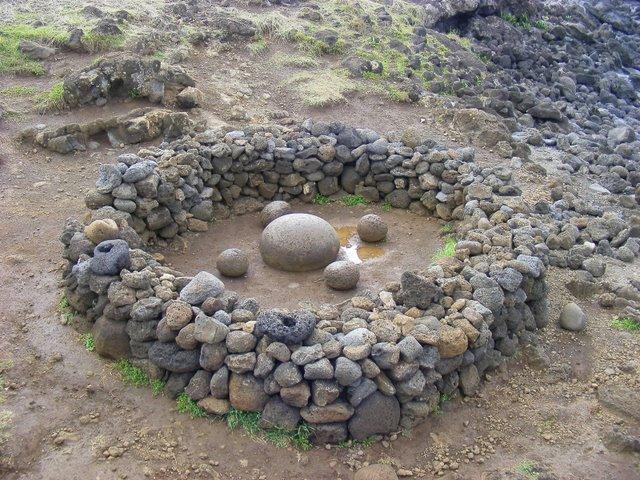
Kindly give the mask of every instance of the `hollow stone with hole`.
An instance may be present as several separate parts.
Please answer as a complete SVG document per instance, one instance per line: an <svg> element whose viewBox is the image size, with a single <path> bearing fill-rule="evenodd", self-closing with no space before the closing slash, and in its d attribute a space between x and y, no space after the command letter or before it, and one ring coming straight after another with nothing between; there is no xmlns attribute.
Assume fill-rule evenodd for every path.
<svg viewBox="0 0 640 480"><path fill-rule="evenodd" d="M299 272L316 270L324 267L330 263L336 258L340 248L339 238L335 230L328 222L314 215L297 213L282 216L269 223L262 233L260 244L260 252L264 261L270 266L281 270Z"/></svg>
<svg viewBox="0 0 640 480"><path fill-rule="evenodd" d="M121 240L108 240L102 242L95 247L93 258L91 259L90 268L94 274L103 275L118 275L122 269L130 267L131 261L128 242Z"/></svg>
<svg viewBox="0 0 640 480"><path fill-rule="evenodd" d="M255 328L256 334L261 335L266 334L273 340L289 344L295 344L300 343L307 339L312 334L316 324L316 317L311 312L304 310L288 313L284 311L275 309L271 309L263 312L258 316Z"/></svg>

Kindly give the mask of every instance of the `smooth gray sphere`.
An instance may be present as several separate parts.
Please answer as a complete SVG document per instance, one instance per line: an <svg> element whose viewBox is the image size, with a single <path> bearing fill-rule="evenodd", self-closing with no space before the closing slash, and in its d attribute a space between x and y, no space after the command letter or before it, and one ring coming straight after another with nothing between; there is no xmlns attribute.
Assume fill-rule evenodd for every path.
<svg viewBox="0 0 640 480"><path fill-rule="evenodd" d="M336 261L327 266L324 271L324 275L325 283L331 288L337 290L349 290L355 288L359 280L359 267L355 263L348 261Z"/></svg>
<svg viewBox="0 0 640 480"><path fill-rule="evenodd" d="M358 221L357 230L359 237L366 242L378 242L384 240L388 232L388 226L378 215L372 214L367 214Z"/></svg>
<svg viewBox="0 0 640 480"><path fill-rule="evenodd" d="M340 246L339 238L334 228L327 222L321 218L310 214L296 213L282 216L269 223L262 233L260 244L260 250L263 260L270 266L281 270L299 272L316 270L324 267L336 259Z"/></svg>
<svg viewBox="0 0 640 480"><path fill-rule="evenodd" d="M262 210L260 214L260 221L262 226L265 227L275 219L288 214L292 213L292 209L289 203L284 201L274 201L267 204Z"/></svg>
<svg viewBox="0 0 640 480"><path fill-rule="evenodd" d="M248 258L245 252L236 248L231 248L223 251L217 258L216 265L219 272L223 275L229 277L239 277L244 275L247 273L249 264Z"/></svg>

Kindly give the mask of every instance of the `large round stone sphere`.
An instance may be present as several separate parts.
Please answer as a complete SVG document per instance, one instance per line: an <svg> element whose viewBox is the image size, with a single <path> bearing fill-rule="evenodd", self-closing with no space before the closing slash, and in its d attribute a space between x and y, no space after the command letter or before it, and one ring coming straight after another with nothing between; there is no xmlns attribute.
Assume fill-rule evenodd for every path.
<svg viewBox="0 0 640 480"><path fill-rule="evenodd" d="M223 276L232 277L239 277L245 275L248 269L248 258L245 252L236 248L232 248L223 251L217 258L216 266L218 270Z"/></svg>
<svg viewBox="0 0 640 480"><path fill-rule="evenodd" d="M369 214L364 216L358 221L357 230L359 237L366 242L378 242L382 240L386 237L388 230L387 224L377 215L373 214Z"/></svg>
<svg viewBox="0 0 640 480"><path fill-rule="evenodd" d="M284 201L272 201L266 205L263 209L260 214L260 221L263 227L267 226L270 223L277 218L292 213L291 207L289 203Z"/></svg>
<svg viewBox="0 0 640 480"><path fill-rule="evenodd" d="M327 285L331 288L337 290L349 290L356 287L360 277L359 268L356 264L350 261L336 261L327 266L324 271L324 278Z"/></svg>
<svg viewBox="0 0 640 480"><path fill-rule="evenodd" d="M339 238L333 227L323 219L313 215L300 213L295 213L282 216L274 220L263 230L260 242L260 250L263 260L269 265L280 270L301 272L314 270L322 268L335 260L340 248Z"/></svg>

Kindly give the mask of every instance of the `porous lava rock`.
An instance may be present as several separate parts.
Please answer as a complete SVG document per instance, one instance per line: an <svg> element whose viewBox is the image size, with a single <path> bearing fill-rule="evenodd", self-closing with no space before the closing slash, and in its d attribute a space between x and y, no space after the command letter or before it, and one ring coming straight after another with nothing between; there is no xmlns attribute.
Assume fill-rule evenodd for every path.
<svg viewBox="0 0 640 480"><path fill-rule="evenodd" d="M216 263L216 267L221 274L228 277L240 277L246 274L248 270L249 264L248 258L246 254L242 249L232 248L223 251L218 257Z"/></svg>
<svg viewBox="0 0 640 480"><path fill-rule="evenodd" d="M268 265L281 270L299 272L316 270L324 267L333 261L339 252L340 244L337 233L329 223L319 217L313 215L296 213L282 216L268 224L262 234L260 242L260 251L263 259Z"/></svg>
<svg viewBox="0 0 640 480"><path fill-rule="evenodd" d="M382 219L380 216L373 214L369 214L364 216L358 221L357 230L359 237L366 242L378 242L383 240L386 238L388 231L388 226Z"/></svg>
<svg viewBox="0 0 640 480"><path fill-rule="evenodd" d="M396 397L384 395L378 391L369 396L359 405L350 421L348 426L351 436L356 440L363 440L373 435L380 434L387 434L393 432L398 429L400 418L400 405Z"/></svg>
<svg viewBox="0 0 640 480"><path fill-rule="evenodd" d="M284 201L274 201L269 203L265 206L261 212L260 217L261 226L265 227L274 220L282 216L287 215L292 213L291 207L289 203Z"/></svg>
<svg viewBox="0 0 640 480"><path fill-rule="evenodd" d="M304 310L297 311L290 313L281 310L273 309L262 312L258 316L254 331L259 335L267 335L273 340L287 344L296 344L301 343L311 335L316 324L316 317L311 312Z"/></svg>
<svg viewBox="0 0 640 480"><path fill-rule="evenodd" d="M99 275L118 275L123 268L130 268L131 262L129 247L125 240L109 240L102 242L95 247L93 256L90 263L90 268L93 273Z"/></svg>
<svg viewBox="0 0 640 480"><path fill-rule="evenodd" d="M327 286L336 290L349 290L355 288L359 280L360 275L358 265L350 261L342 260L340 261L333 262L326 267L324 271L324 278Z"/></svg>

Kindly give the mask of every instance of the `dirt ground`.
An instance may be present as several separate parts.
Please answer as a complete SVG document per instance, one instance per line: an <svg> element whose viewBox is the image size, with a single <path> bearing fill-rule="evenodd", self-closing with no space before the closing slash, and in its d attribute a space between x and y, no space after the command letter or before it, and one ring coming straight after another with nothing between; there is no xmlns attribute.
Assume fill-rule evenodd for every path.
<svg viewBox="0 0 640 480"><path fill-rule="evenodd" d="M262 261L259 250L259 241L262 230L259 221L259 214L250 214L217 222L216 228L203 234L191 235L186 238L184 249L163 252L170 266L188 275L193 275L203 270L215 272L216 257L226 248L239 248L246 252L249 258L250 271L239 279L223 278L227 288L237 291L243 297L254 297L263 308L280 307L294 309L305 303L340 303L365 290L380 291L387 283L398 281L402 272L417 265L428 266L434 253L441 247L442 240L439 236L439 224L434 220L417 216L407 211L384 212L380 206L360 205L349 207L336 202L329 205L320 206L298 203L293 205L294 211L315 214L328 221L339 233L343 247L338 258L343 258L347 253L345 248L348 244L350 252L361 247L360 254L364 259L360 269L360 281L356 291L341 292L330 290L324 285L322 270L310 272L283 272L270 267ZM358 245L355 227L359 218L369 213L375 213L383 218L390 228L386 241L375 244Z"/></svg>
<svg viewBox="0 0 640 480"><path fill-rule="evenodd" d="M548 275L552 297L551 322L539 335L539 345L546 358L542 361L526 349L488 377L476 398L452 399L435 415L408 434L368 447L340 448L319 446L308 452L280 448L255 440L216 421L190 418L176 412L175 402L163 396L154 397L150 390L124 385L111 363L84 349L79 332L66 322L57 309L61 268L59 237L65 218L84 216L83 193L91 186L100 163L112 162L117 154L140 147L114 148L104 145L93 152L64 156L16 144L13 139L21 128L39 123L61 124L125 112L145 102L129 101L42 115L29 111L25 100L17 98L10 101L21 114L0 124L0 372L4 385L0 395L0 432L6 437L0 451L0 478L9 480L160 479L296 480L350 480L356 467L381 461L409 471L416 478L477 479L640 479L640 462L637 456L606 447L604 438L615 428L639 435L640 335L611 328L614 312L599 309L594 298L578 301L590 318L586 331L577 334L561 330L556 323L559 310L568 301L576 301L566 289L567 273L553 268ZM435 114L427 107L392 103L377 96L358 92L344 104L315 111L296 103L279 83L286 71L273 72L268 57L251 62L241 79L228 68L238 64L234 50L214 56L196 53L184 63L206 95L212 98L223 82L226 89L260 79L254 90L271 95L249 95L238 101L257 118L284 107L292 117L334 120L383 131L411 127L421 129L442 144L456 144L456 136L431 120ZM396 275L393 265L431 258L438 225L408 235L412 214L385 214L391 221L390 251L380 260L386 269L380 277L370 278L365 263L362 288L375 288ZM231 245L230 239L216 239L213 244L206 234L189 240L192 257L167 256L175 266L190 271L212 265L218 251ZM0 77L0 84L50 86L61 71L91 62L91 55L60 54L49 66L54 74L41 79L29 77ZM370 207L350 213L322 208L330 222L346 219L347 224ZM194 113L214 124L225 122L213 103ZM631 277L640 273L637 259L634 265L616 268L610 275ZM602 400L620 388L633 398L624 404ZM504 162L490 152L479 150L481 162ZM254 229L250 215L233 224L237 228ZM228 282L237 291L243 290L242 280ZM298 282L301 288L316 281L310 277Z"/></svg>

